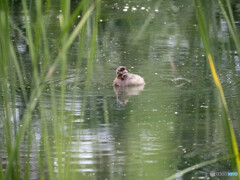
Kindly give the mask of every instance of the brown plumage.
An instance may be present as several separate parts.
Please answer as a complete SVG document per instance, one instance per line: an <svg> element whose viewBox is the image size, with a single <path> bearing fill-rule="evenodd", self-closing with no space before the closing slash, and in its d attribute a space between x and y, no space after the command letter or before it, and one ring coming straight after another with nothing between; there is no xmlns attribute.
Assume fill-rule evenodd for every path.
<svg viewBox="0 0 240 180"><path fill-rule="evenodd" d="M117 76L113 82L113 85L116 86L129 86L144 85L145 83L144 79L140 76L135 74L130 73L127 71L125 66L119 66L116 70L116 74Z"/></svg>

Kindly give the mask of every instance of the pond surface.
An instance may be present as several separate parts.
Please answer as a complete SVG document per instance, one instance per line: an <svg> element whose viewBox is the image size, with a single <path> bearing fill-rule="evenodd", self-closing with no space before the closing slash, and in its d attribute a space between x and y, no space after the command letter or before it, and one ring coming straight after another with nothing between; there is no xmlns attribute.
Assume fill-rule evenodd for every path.
<svg viewBox="0 0 240 180"><path fill-rule="evenodd" d="M99 19L96 52L90 80L86 81L88 75L87 62L89 55L83 55L82 65L79 70L80 74L76 76L76 63L80 53L77 42L69 49L67 58L68 64L67 74L65 82L61 82L60 74L55 76L51 81L54 85L56 99L61 99L61 86L65 84L66 92L64 101L65 105L62 136L67 140L61 154L68 156L71 166L71 170L75 172L77 177L84 179L164 179L184 169L205 161L211 160L217 157L223 157L229 152L222 119L222 106L219 93L213 81L201 40L196 15L194 1L145 1L135 0L133 1L101 1L101 14ZM239 60L235 50L230 48L225 51L216 50L215 61L228 103L230 112L236 131L236 135L239 142L240 88L239 78L240 74ZM113 89L112 84L115 77L115 69L121 65L126 66L130 72L138 74L144 78L146 83L145 87L138 87L119 89ZM56 146L52 124L53 119L52 96L49 86L43 93L41 104L44 109L49 141L53 152L51 156L55 161L53 170L57 173L58 165L57 154L54 150ZM205 179L210 178L209 171L224 172L231 172L231 162L226 160L214 163L192 171L175 179ZM216 48L226 46L230 37L225 20L217 13L219 9L211 7L216 11L215 36L220 38L215 42ZM41 120L44 114L38 113L38 105L32 117L32 125L35 136L36 145L40 148L43 141ZM54 43L59 32L57 28L59 8L57 4L52 11L51 22L49 30L53 37L48 41ZM28 65L30 61L29 50L20 37L17 39L13 37L18 45L18 53L22 56L25 63L26 69L31 69ZM16 110L19 126L21 126L21 117L25 108L21 93L16 96ZM38 160L33 151L31 155L31 179L39 179ZM19 8L13 19L20 24L23 13ZM24 139L22 146L20 157L26 156L27 146ZM55 105L56 111L61 114L61 106ZM77 89L73 88L76 77L78 81ZM5 137L0 137L1 143L2 145ZM2 162L3 166L7 165L3 158ZM47 155L41 151L43 158ZM5 117L1 115L1 121ZM2 147L2 155L5 149Z"/></svg>

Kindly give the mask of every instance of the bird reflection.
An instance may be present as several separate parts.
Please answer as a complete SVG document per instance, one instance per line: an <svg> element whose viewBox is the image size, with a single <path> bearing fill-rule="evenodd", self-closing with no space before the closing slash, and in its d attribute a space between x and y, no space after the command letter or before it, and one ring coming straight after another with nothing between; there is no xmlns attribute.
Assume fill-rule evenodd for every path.
<svg viewBox="0 0 240 180"><path fill-rule="evenodd" d="M144 85L141 85L137 86L126 86L128 87L115 86L113 87L116 95L117 101L119 103L123 105L127 104L128 102L128 97L131 96L135 95L139 95L140 92L144 89Z"/></svg>

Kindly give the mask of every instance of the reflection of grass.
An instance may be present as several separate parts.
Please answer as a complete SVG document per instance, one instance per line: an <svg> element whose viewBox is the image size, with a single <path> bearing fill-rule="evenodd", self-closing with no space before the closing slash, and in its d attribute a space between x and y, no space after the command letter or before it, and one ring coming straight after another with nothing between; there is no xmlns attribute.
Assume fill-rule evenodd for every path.
<svg viewBox="0 0 240 180"><path fill-rule="evenodd" d="M57 56L53 53L49 51L48 32L45 22L44 16L42 12L49 9L50 1L45 2L46 7L39 1L35 1L33 11L36 11L36 19L33 21L30 15L31 11L26 0L22 0L22 4L24 15L24 21L26 29L26 36L25 40L28 45L31 59L32 73L32 78L31 93L29 98L27 97L26 84L31 84L25 80L23 66L19 60L10 36L9 29L11 30L15 28L14 22L11 19L11 27L8 18L11 14L9 10L8 1L4 0L0 2L0 25L1 29L0 38L0 53L1 59L0 64L1 72L1 94L3 94L2 100L4 104L5 117L4 126L4 139L6 147L5 150L7 154L7 164L6 169L2 170L2 164L0 167L0 179L29 179L31 168L30 161L32 152L37 152L38 166L40 174L40 179L57 179L68 179L74 176L70 170L70 157L68 153L62 154L69 151L71 147L64 133L64 120L66 116L65 107L65 84L67 65L67 51L79 35L81 33L81 39L84 39L85 34L80 32L84 27L86 22L91 18L95 23L92 34L92 42L90 48L90 58L87 69L92 70L97 32L99 9L95 16L90 16L93 12L95 7L99 5L98 0L89 5L89 1L83 0L76 8L72 15L70 15L70 1L66 0L61 1L62 13L60 20L61 28L61 33L59 39L55 45L54 50L59 50ZM21 127L17 127L16 116L14 108L15 106L16 89L20 86L26 104L26 108L21 119ZM31 124L33 111L36 109L37 106L41 117L41 133L43 146L39 149ZM54 85L49 81L60 64L61 70L61 80L63 84L60 90L61 92L60 105L61 113L59 114L56 107L58 103L56 98ZM47 117L47 113L44 106L44 102L42 97L42 93L45 89L47 84L49 84L51 97L51 104L52 120ZM25 169L22 174L23 167L20 166L20 145L26 135L27 156L24 160ZM49 127L53 128L54 140L56 147L55 152L52 152L51 145L48 138L50 132L48 123L52 123ZM76 22L78 13L82 13L82 18L72 31L73 22ZM89 71L87 82L90 82L91 73ZM44 160L40 151L44 151ZM77 77L73 86L76 88ZM55 153L57 161L52 157ZM73 131L70 128L69 137ZM14 121L14 126L12 126L12 118ZM58 169L54 171L54 165ZM57 162L57 167L53 164ZM44 172L47 168L48 173ZM81 62L76 64L80 66ZM73 97L73 104L75 99Z"/></svg>

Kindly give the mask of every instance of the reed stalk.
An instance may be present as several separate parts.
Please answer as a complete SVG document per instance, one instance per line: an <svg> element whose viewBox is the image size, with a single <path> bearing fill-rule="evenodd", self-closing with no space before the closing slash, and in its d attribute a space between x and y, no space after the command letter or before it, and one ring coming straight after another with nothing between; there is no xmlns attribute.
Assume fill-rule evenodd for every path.
<svg viewBox="0 0 240 180"><path fill-rule="evenodd" d="M181 176L196 169L216 162L220 160L224 160L231 159L232 161L232 167L234 171L238 172L238 179L240 179L240 168L239 153L237 141L229 111L229 110L224 93L224 91L216 69L214 63L212 56L211 40L209 36L208 26L211 26L207 22L205 15L203 11L202 2L199 0L195 0L196 12L200 34L202 39L208 62L214 82L217 88L220 95L221 100L223 107L223 122L225 125L225 130L226 138L228 142L230 151L229 155L223 158L218 159L218 158L197 164L180 171L177 173L167 178L167 180L174 179L177 177ZM233 16L229 1L227 0L227 4L228 10L229 15L227 15L221 0L218 0L219 5L222 13L228 25L231 34L234 40L236 47L239 53L239 40L235 25Z"/></svg>
<svg viewBox="0 0 240 180"><path fill-rule="evenodd" d="M227 24L231 35L233 39L238 53L238 57L240 58L240 41L239 36L237 32L237 30L234 19L231 6L229 0L224 0L226 1L228 13L227 12L224 7L222 0L218 0L218 3L224 18L225 18Z"/></svg>
<svg viewBox="0 0 240 180"><path fill-rule="evenodd" d="M50 53L47 30L44 17L42 12L45 7L46 12L51 6L51 1L48 0L44 6L41 1L29 2L22 0L21 4L23 8L24 16L24 22L26 26L26 35L25 40L28 45L30 53L32 69L32 78L31 93L29 99L27 96L24 77L24 71L15 51L14 47L10 39L9 28L15 28L12 21L10 27L8 22L11 17L8 19L9 13L7 0L1 0L0 3L0 49L1 59L0 64L1 72L1 92L3 96L5 115L5 133L7 145L6 150L8 157L8 164L4 173L1 165L0 168L0 179L21 179L20 172L19 151L23 137L27 136L28 147L27 150L28 155L26 159L25 178L30 179L30 154L34 149L32 144L35 144L35 150L37 150L37 143L34 139L33 130L31 126L32 115L37 106L40 110L41 120L41 133L43 137L43 142L44 146L42 150L45 152L47 164L48 176L44 172L44 162L41 158L40 152L36 152L38 157L40 175L40 179L55 179L56 176L59 179L65 179L71 176L70 154L63 156L63 152L67 149L70 153L70 147L65 147L66 140L64 132L65 105L66 83L63 83L61 87L60 114L58 113L57 104L58 106L54 84L50 81L57 67L61 67L61 82L66 82L67 72L67 52L80 33L85 24L90 17L99 1L99 0L94 1L84 13L81 19L75 28L71 31L73 22L76 21L78 14L83 11L84 3L88 1L82 1L75 10L71 16L70 11L70 1L65 0L61 0L62 15L61 30L60 37L53 49L60 49L59 53L55 56L55 51ZM16 76L22 91L25 103L27 103L25 111L21 119L22 125L18 129L16 123L14 130L15 137L12 136L12 129L11 118L12 114L10 106L10 99L12 98L12 104L15 104L15 89L11 89L12 96L8 95L9 89L8 84L16 84ZM51 104L53 115L52 121L54 138L56 145L56 153L58 161L58 171L56 175L54 172L54 160L52 157L52 151L50 147L47 122L49 121L46 114L42 94L45 90L49 83L51 95ZM93 38L91 45L91 51L95 51L95 44L97 33L97 23L94 25ZM31 9L33 5L36 10L36 19L34 23L31 17ZM13 74L9 74L9 60L16 70ZM89 66L93 67L94 52L91 52L91 57L89 61ZM64 163L63 158L68 158ZM9 77L13 77L9 82ZM22 32L19 28L17 31ZM98 19L95 16L96 22ZM72 134L72 129L69 133ZM75 83L75 89L77 84Z"/></svg>
<svg viewBox="0 0 240 180"><path fill-rule="evenodd" d="M196 9L198 20L198 24L203 42L204 47L206 52L212 75L215 84L219 92L223 106L223 116L224 114L223 120L226 127L225 129L225 133L227 137L228 143L230 147L231 152L234 156L232 160L233 165L233 169L238 172L239 175L240 173L239 150L238 149L237 142L234 130L230 116L229 110L228 107L225 97L223 89L218 75L212 58L212 52L210 46L210 40L208 36L208 32L206 22L202 8L201 2L199 0L195 0L196 5Z"/></svg>

